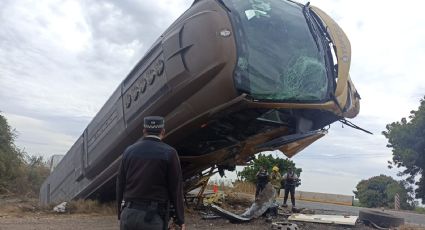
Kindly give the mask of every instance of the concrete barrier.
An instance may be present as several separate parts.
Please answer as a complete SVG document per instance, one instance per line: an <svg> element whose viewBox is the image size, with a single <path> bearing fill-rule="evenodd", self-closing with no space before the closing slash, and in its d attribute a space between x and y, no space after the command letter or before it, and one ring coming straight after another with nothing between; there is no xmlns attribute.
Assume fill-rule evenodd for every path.
<svg viewBox="0 0 425 230"><path fill-rule="evenodd" d="M344 205L352 206L354 197L353 196L337 194L322 193L312 192L300 191L296 190L295 192L295 196L296 200L301 200L317 202L328 203ZM284 189L281 189L279 196L279 197L283 198L284 194ZM288 200L290 199L289 197Z"/></svg>

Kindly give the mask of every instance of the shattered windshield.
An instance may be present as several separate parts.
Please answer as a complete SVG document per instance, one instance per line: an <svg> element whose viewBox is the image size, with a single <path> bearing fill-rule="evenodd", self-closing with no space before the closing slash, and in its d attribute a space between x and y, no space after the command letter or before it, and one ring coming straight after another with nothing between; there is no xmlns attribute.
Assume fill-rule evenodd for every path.
<svg viewBox="0 0 425 230"><path fill-rule="evenodd" d="M235 85L240 92L247 93L257 100L310 102L327 100L328 91L331 87L332 81L329 80L321 41L317 41L318 36L313 37L311 30L303 14L303 7L289 1L277 0L224 0L226 6L230 8L238 49L238 58L235 73Z"/></svg>

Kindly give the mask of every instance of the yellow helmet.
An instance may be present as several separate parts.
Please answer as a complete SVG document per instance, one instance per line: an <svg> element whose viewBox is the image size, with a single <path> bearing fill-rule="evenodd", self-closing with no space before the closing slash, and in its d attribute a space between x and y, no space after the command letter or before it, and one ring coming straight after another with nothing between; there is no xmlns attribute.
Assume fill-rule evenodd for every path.
<svg viewBox="0 0 425 230"><path fill-rule="evenodd" d="M277 172L278 170L279 172L279 168L276 166L275 165L272 169L272 170Z"/></svg>

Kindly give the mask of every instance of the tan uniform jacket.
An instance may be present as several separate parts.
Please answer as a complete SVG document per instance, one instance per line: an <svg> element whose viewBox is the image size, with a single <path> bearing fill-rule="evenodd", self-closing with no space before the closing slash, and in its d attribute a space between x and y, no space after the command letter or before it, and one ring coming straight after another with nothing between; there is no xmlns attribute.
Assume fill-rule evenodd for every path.
<svg viewBox="0 0 425 230"><path fill-rule="evenodd" d="M274 188L279 189L281 186L281 182L282 178L279 172L275 172L273 171L270 175L270 181Z"/></svg>

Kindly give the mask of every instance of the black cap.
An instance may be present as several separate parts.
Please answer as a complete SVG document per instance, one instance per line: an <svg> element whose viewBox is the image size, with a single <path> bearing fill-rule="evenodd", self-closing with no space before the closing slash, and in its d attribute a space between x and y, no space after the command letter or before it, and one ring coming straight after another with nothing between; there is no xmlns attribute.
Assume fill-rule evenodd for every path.
<svg viewBox="0 0 425 230"><path fill-rule="evenodd" d="M144 118L144 128L148 130L160 130L164 128L164 118L160 116L148 116Z"/></svg>

